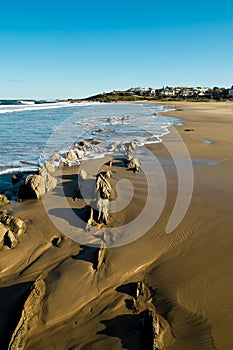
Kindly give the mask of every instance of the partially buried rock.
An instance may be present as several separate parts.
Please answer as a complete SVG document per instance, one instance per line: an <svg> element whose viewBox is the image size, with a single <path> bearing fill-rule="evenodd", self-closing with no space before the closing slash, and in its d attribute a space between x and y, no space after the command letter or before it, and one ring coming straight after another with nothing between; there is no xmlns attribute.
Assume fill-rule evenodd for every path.
<svg viewBox="0 0 233 350"><path fill-rule="evenodd" d="M134 153L137 149L137 145L135 141L130 141L132 142L125 143L125 147L126 153L127 155L127 153L134 154Z"/></svg>
<svg viewBox="0 0 233 350"><path fill-rule="evenodd" d="M139 159L138 158L134 158L130 160L127 165L128 169L132 169L134 173L136 173L140 171L141 164Z"/></svg>
<svg viewBox="0 0 233 350"><path fill-rule="evenodd" d="M132 169L135 173L140 171L140 166L141 166L140 162L138 158L134 157L134 154L137 148L137 146L136 142L132 141L133 142L126 143L125 146L125 154L124 158L126 166L130 169Z"/></svg>
<svg viewBox="0 0 233 350"><path fill-rule="evenodd" d="M39 171L39 174L31 174L26 177L23 184L20 185L18 193L18 199L39 199L46 193L51 191L55 188L57 184L57 180L49 173L46 167L42 167Z"/></svg>
<svg viewBox="0 0 233 350"><path fill-rule="evenodd" d="M20 185L18 193L18 198L21 199L37 199L41 198L41 196L45 194L45 185L44 180L40 175L34 174L30 174L25 178L24 183Z"/></svg>
<svg viewBox="0 0 233 350"><path fill-rule="evenodd" d="M9 215L5 212L0 213L0 248L1 250L3 246L6 246L10 248L14 248L20 241L26 230L26 225L23 220L14 217Z"/></svg>
<svg viewBox="0 0 233 350"><path fill-rule="evenodd" d="M80 159L84 158L85 154L83 150L78 150L75 152L78 159Z"/></svg>
<svg viewBox="0 0 233 350"><path fill-rule="evenodd" d="M96 184L95 191L96 195L94 199L93 200L91 209L90 207L90 212L89 219L87 225L87 230L90 226L98 224L107 224L109 220L109 207L110 203L109 199L111 195L112 188L109 179L111 176L111 172L109 171L105 171L107 172L102 172L96 175ZM97 209L93 209L94 206Z"/></svg>
<svg viewBox="0 0 233 350"><path fill-rule="evenodd" d="M99 198L98 202L97 203L97 208L99 213L98 216L98 222L100 223L107 224L109 220L109 199L105 199Z"/></svg>
<svg viewBox="0 0 233 350"><path fill-rule="evenodd" d="M20 173L12 175L12 184L14 185L18 183L22 180L23 176L23 173Z"/></svg>
<svg viewBox="0 0 233 350"><path fill-rule="evenodd" d="M66 155L66 159L68 160L72 160L76 158L76 154L74 152L70 151L68 151Z"/></svg>
<svg viewBox="0 0 233 350"><path fill-rule="evenodd" d="M0 194L0 206L2 206L8 204L9 202L8 198L3 194Z"/></svg>
<svg viewBox="0 0 233 350"><path fill-rule="evenodd" d="M96 192L98 192L101 198L104 199L109 199L111 194L111 190L112 190L109 180L111 176L111 171L105 171L107 172L102 172L98 174L97 173L96 182Z"/></svg>

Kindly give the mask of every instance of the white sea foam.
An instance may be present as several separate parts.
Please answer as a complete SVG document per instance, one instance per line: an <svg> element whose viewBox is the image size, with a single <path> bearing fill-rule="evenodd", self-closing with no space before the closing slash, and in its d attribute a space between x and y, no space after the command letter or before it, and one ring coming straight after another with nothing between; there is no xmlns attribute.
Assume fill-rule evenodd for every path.
<svg viewBox="0 0 233 350"><path fill-rule="evenodd" d="M126 103L122 104L92 103L48 103L50 104L32 105L28 105L0 106L0 137L1 141L0 150L0 174L12 173L17 171L35 170L37 164L43 164L45 160L49 159L57 154L55 161L56 164L64 160L67 152L73 149L73 144L84 140L96 138L100 140L100 144L85 150L85 155L83 159L102 157L113 152L115 148L115 144L118 144L116 151L123 152L123 143L131 141L136 141L139 147L149 143L157 143L162 141L162 137L169 132L169 127L174 123L178 124L180 120L159 115L160 111L170 110L167 108L150 104L142 104ZM78 164L81 159L74 159L73 164ZM36 164L34 168L29 164ZM27 113L32 110L34 113Z"/></svg>
<svg viewBox="0 0 233 350"><path fill-rule="evenodd" d="M67 102L47 103L36 104L34 103L25 103L25 102L19 105L1 105L0 108L0 114L18 112L33 111L37 111L49 109L55 109L69 107L84 106L93 105L94 105L98 102L85 102L73 103Z"/></svg>
<svg viewBox="0 0 233 350"><path fill-rule="evenodd" d="M38 168L36 167L11 167L13 168L9 168L4 170L0 170L0 175L4 175L16 173L30 172L34 172L38 170Z"/></svg>

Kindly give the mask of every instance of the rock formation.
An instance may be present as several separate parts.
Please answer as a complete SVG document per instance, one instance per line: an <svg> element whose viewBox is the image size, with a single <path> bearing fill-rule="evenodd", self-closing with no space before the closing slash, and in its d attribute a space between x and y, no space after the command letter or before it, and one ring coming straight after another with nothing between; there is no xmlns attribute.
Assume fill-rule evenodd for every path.
<svg viewBox="0 0 233 350"><path fill-rule="evenodd" d="M111 176L111 172L109 171L105 171L107 172L102 172L98 174L97 173L96 182L96 189L95 189L99 194L102 199L109 199L111 194L111 190L112 190L109 180Z"/></svg>
<svg viewBox="0 0 233 350"><path fill-rule="evenodd" d="M95 191L93 199L91 203L90 210L90 214L89 219L87 223L87 230L91 225L102 224L107 224L109 220L109 199L111 195L112 188L110 183L109 180L111 176L111 171L107 171L97 174L96 178Z"/></svg>
<svg viewBox="0 0 233 350"><path fill-rule="evenodd" d="M13 248L17 245L24 234L26 230L26 224L22 220L9 215L4 212L0 214L0 248L1 250L3 246L6 246L10 248Z"/></svg>
<svg viewBox="0 0 233 350"><path fill-rule="evenodd" d="M0 207L9 203L9 201L7 197L3 194L0 194Z"/></svg>
<svg viewBox="0 0 233 350"><path fill-rule="evenodd" d="M131 142L125 143L125 159L128 161L130 161L133 157L135 150L136 152L137 146L136 142L132 141Z"/></svg>
<svg viewBox="0 0 233 350"><path fill-rule="evenodd" d="M42 182L44 182L45 189L45 193L52 191L56 186L57 185L57 181L50 173L46 167L42 167L39 171L39 176L41 176L42 180Z"/></svg>
<svg viewBox="0 0 233 350"><path fill-rule="evenodd" d="M39 169L39 170L38 174L31 174L27 176L24 180L23 185L22 183L19 187L18 194L18 199L39 199L46 193L51 191L55 188L57 184L57 180L50 174L50 171L53 171L52 165L48 163L48 164Z"/></svg>
<svg viewBox="0 0 233 350"><path fill-rule="evenodd" d="M26 345L28 334L32 320L38 322L40 309L41 309L41 303L44 297L46 290L46 286L44 280L39 278L35 282L27 299L22 310L21 317L17 325L9 343L8 350L23 350Z"/></svg>
<svg viewBox="0 0 233 350"><path fill-rule="evenodd" d="M141 164L139 159L134 157L135 158L133 158L129 161L127 165L128 169L132 169L134 172L135 173L141 172L140 171Z"/></svg>
<svg viewBox="0 0 233 350"><path fill-rule="evenodd" d="M127 308L132 311L135 316L139 317L139 321L140 321L138 330L140 337L140 349L159 350L159 342L158 340L160 332L160 325L159 318L157 314L154 306L151 301L151 295L150 290L143 281L136 282L138 283L133 283L134 287L131 291L132 299L127 299L125 300Z"/></svg>
<svg viewBox="0 0 233 350"><path fill-rule="evenodd" d="M135 173L140 171L141 164L139 159L133 156L137 148L137 146L136 142L132 141L130 142L125 144L125 154L124 158L126 165L128 169L132 169Z"/></svg>
<svg viewBox="0 0 233 350"><path fill-rule="evenodd" d="M107 199L99 198L97 202L98 215L98 219L97 219L99 223L107 224L109 220L109 199Z"/></svg>
<svg viewBox="0 0 233 350"><path fill-rule="evenodd" d="M18 183L22 180L23 176L23 173L20 173L12 175L12 184L14 185Z"/></svg>

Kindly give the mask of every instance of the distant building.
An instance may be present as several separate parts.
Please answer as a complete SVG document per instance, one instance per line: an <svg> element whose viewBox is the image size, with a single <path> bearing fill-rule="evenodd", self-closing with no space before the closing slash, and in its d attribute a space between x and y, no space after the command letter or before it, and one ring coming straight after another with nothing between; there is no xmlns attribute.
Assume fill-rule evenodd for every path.
<svg viewBox="0 0 233 350"><path fill-rule="evenodd" d="M228 92L229 97L230 96L233 96L233 89L230 89Z"/></svg>

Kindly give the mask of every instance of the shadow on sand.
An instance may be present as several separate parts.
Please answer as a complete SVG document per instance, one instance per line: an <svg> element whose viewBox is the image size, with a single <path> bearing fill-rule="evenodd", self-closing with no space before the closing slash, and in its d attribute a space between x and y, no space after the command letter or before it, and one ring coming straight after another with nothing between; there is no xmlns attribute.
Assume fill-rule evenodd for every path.
<svg viewBox="0 0 233 350"><path fill-rule="evenodd" d="M30 289L34 282L28 282L26 283L22 283L8 287L0 288L0 316L1 314L0 321L0 340L1 350L7 350L10 341L13 333L18 323L21 316L22 310L25 302L30 293Z"/></svg>

